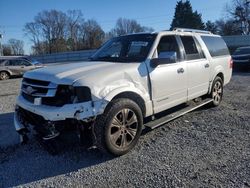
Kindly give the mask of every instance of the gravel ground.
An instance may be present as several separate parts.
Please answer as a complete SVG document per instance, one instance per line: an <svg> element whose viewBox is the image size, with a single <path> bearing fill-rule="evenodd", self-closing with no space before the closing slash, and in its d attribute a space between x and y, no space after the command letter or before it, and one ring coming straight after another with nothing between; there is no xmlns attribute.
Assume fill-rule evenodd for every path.
<svg viewBox="0 0 250 188"><path fill-rule="evenodd" d="M221 105L216 108L203 108L190 113L176 120L169 123L165 126L150 132L142 136L137 145L131 152L123 156L115 158L103 155L95 149L87 150L79 146L75 143L65 147L59 155L55 156L48 155L33 137L28 145L19 145L17 141L17 136L14 131L12 119L14 106L15 97L18 92L20 79L14 79L0 82L0 187L18 186L31 187L73 187L77 186L88 187L250 187L250 84L250 73L236 73L233 77L229 85L226 86L224 93L224 99Z"/></svg>

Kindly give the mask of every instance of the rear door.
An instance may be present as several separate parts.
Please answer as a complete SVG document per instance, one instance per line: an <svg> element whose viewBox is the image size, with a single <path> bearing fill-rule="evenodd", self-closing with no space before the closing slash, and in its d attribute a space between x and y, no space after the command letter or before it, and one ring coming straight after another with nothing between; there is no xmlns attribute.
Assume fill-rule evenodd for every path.
<svg viewBox="0 0 250 188"><path fill-rule="evenodd" d="M187 68L188 75L187 78L188 99L189 100L190 100L205 94L208 92L209 87L210 69L210 65L209 60L206 59L200 45L195 37L191 36L180 36L184 49L185 57Z"/></svg>

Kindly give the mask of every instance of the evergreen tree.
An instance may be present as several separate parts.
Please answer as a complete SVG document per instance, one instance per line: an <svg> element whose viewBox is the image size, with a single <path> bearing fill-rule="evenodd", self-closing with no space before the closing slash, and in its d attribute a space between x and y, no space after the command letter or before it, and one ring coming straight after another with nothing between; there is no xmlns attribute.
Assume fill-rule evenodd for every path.
<svg viewBox="0 0 250 188"><path fill-rule="evenodd" d="M219 33L218 32L218 26L216 25L217 24L211 21L207 21L206 24L205 30L206 28L206 30L211 32L215 34Z"/></svg>
<svg viewBox="0 0 250 188"><path fill-rule="evenodd" d="M200 15L197 11L193 11L191 4L189 0L184 1L180 0L179 2L178 0L175 10L175 14L171 24L171 30L176 27L186 28L199 29L205 29L205 26L203 22L202 23L201 13Z"/></svg>

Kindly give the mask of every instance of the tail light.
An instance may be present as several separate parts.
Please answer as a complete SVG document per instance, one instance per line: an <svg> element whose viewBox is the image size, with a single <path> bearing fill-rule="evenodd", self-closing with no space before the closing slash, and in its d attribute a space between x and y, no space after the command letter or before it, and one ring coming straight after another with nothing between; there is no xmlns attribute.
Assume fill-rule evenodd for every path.
<svg viewBox="0 0 250 188"><path fill-rule="evenodd" d="M231 58L229 62L229 67L232 68L233 68L233 59Z"/></svg>

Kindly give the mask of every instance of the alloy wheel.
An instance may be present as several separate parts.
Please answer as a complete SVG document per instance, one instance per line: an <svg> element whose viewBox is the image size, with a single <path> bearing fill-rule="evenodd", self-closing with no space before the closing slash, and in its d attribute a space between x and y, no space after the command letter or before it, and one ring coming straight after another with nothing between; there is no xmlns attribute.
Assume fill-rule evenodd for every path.
<svg viewBox="0 0 250 188"><path fill-rule="evenodd" d="M137 133L138 127L138 122L136 114L131 110L127 108L125 108L121 110L112 118L111 125L109 129L109 137L112 145L121 149L125 148L131 144L135 137Z"/></svg>
<svg viewBox="0 0 250 188"><path fill-rule="evenodd" d="M6 72L1 72L0 74L0 78L1 80L5 80L8 79L9 76L8 75Z"/></svg>
<svg viewBox="0 0 250 188"><path fill-rule="evenodd" d="M220 102L222 98L222 86L221 82L217 81L214 86L213 90L212 97L215 103L220 103Z"/></svg>

